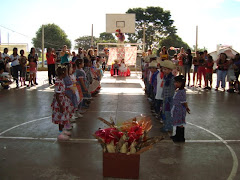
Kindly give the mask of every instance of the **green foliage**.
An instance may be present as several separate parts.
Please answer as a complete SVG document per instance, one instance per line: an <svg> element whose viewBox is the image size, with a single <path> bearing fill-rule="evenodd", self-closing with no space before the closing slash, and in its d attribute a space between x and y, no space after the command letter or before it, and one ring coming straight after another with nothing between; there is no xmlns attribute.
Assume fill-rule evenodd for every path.
<svg viewBox="0 0 240 180"><path fill-rule="evenodd" d="M129 41L134 43L140 40L142 40L143 36L143 28L145 23L145 38L146 48L150 48L153 44L153 46L157 47L159 43L158 42L165 37L169 36L170 34L174 34L176 33L176 29L173 25L174 20L171 20L171 16L170 11L164 11L163 8L159 7L148 7L146 8L139 8L127 9L129 10L125 13L135 13L136 15L136 33L134 34L126 34L128 35L128 39Z"/></svg>
<svg viewBox="0 0 240 180"><path fill-rule="evenodd" d="M44 44L45 48L50 48L59 49L63 47L65 45L67 45L68 48L71 48L71 42L67 37L66 33L57 25L53 24L46 24L48 25L44 25ZM42 48L42 26L41 26L36 33L36 37L32 39L32 42L35 48L40 49Z"/></svg>
<svg viewBox="0 0 240 180"><path fill-rule="evenodd" d="M186 49L190 49L189 45L187 43L183 42L183 41L179 36L175 34L172 34L167 37L161 40L159 44L160 46L161 49L161 47L166 46L167 50L168 49L171 47L179 48L183 47L186 51ZM171 56L173 56L175 52L176 51L171 52L170 50L169 52ZM160 49L159 49L157 53L159 54L160 50Z"/></svg>
<svg viewBox="0 0 240 180"><path fill-rule="evenodd" d="M202 52L208 49L204 46L203 48L199 48L198 46L197 50L201 52ZM196 46L194 44L192 49L191 47L191 50L195 52L195 50Z"/></svg>
<svg viewBox="0 0 240 180"><path fill-rule="evenodd" d="M86 50L90 48L91 46L91 36L83 36L81 37L80 37L76 39L75 40L76 46L75 44L75 49L78 49L80 47ZM93 37L93 43L94 47L96 45L96 41L99 39L95 37Z"/></svg>
<svg viewBox="0 0 240 180"><path fill-rule="evenodd" d="M189 47L187 43L183 42L181 38L177 35L176 34L172 34L160 41L159 45L161 46L159 47L166 46L167 49L171 47L172 46L177 48L181 48L182 46L185 50L188 49L189 49Z"/></svg>
<svg viewBox="0 0 240 180"><path fill-rule="evenodd" d="M99 43L115 43L117 42L114 36L110 33L102 32L104 33L101 33L99 38L93 37L93 45L96 46L98 42ZM75 44L75 49L79 49L77 48L81 47L86 50L90 48L91 46L91 36L82 36L78 38L75 40L76 46Z"/></svg>
<svg viewBox="0 0 240 180"><path fill-rule="evenodd" d="M115 38L112 33L108 33L104 32L100 34L100 38L99 36L98 42L109 43L113 43L117 42Z"/></svg>

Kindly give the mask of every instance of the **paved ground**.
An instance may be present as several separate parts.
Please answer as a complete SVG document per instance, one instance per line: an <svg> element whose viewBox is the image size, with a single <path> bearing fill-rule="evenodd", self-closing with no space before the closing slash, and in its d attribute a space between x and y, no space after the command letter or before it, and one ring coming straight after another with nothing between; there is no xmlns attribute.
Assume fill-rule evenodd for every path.
<svg viewBox="0 0 240 180"><path fill-rule="evenodd" d="M106 73L102 81L102 89L100 94L95 98L89 110L84 114L84 118L79 119L74 126L72 138L69 142L57 143L56 138L58 131L57 126L51 123L51 112L50 105L53 94L53 87L49 88L47 84L47 72L38 72L39 85L36 87L5 90L0 90L0 180L25 179L82 179L86 180L99 179L112 179L102 177L102 153L99 146L93 139L92 134L100 127L105 126L97 120L98 115L108 120L112 116L118 123L128 118L141 114L151 115L147 98L144 94L140 78L140 74L134 74L129 78L111 77ZM240 156L240 137L239 133L240 125L239 111L240 103L240 95L221 92L209 91L204 91L200 89L190 88L187 92L189 105L191 109L191 114L186 117L189 123L186 128L186 137L187 141L184 145L171 143L167 134L165 140L158 144L152 149L146 152L141 155L140 174L140 179L166 179L193 180L232 179L240 179L240 170L238 164ZM150 135L161 135L160 130L161 124L152 116L153 126Z"/></svg>

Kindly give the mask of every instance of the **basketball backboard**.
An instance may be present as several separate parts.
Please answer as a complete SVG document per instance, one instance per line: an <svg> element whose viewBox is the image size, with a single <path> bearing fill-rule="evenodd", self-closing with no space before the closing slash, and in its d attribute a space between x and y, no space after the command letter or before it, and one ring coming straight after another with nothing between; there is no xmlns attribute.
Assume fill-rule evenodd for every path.
<svg viewBox="0 0 240 180"><path fill-rule="evenodd" d="M109 33L115 33L117 29L120 29L122 33L135 33L135 14L106 14L106 32Z"/></svg>

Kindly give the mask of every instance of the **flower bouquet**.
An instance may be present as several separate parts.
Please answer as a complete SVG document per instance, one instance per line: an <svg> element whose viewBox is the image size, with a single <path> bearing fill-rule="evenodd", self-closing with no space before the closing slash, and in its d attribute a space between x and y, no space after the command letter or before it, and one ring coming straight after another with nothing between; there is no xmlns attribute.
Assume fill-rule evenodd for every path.
<svg viewBox="0 0 240 180"><path fill-rule="evenodd" d="M100 143L103 150L103 176L107 177L128 178L138 178L139 174L140 154L152 148L154 144L164 139L162 136L158 137L148 137L147 135L149 131L152 127L151 120L149 117L143 116L141 115L125 121L117 127L111 118L110 122L102 118L97 118L110 127L104 129L100 129L95 132L94 136L98 141Z"/></svg>

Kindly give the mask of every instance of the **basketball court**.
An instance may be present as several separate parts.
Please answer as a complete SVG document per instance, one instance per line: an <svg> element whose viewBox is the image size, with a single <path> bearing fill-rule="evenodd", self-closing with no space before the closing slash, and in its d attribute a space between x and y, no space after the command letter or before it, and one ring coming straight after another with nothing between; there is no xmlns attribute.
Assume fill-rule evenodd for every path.
<svg viewBox="0 0 240 180"><path fill-rule="evenodd" d="M154 146L154 148L146 152L141 155L140 170L140 179L144 180L149 179L172 179L185 180L240 179L239 163L240 153L240 140L239 131L240 127L239 118L239 104L240 96L236 94L229 94L225 92L206 91L196 88L187 88L187 98L189 106L191 110L191 114L187 116L187 124L185 133L186 143L182 144L175 144L170 139L170 134L164 134L160 132L161 124L151 113L148 99L144 92L144 86L142 81L140 72L131 72L131 77L122 77L112 76L106 71L101 82L102 87L100 93L95 97L83 118L79 118L74 125L70 141L61 142L57 141L58 130L58 126L51 122L51 104L54 92L54 87L48 87L47 72L38 72L38 81L39 85L31 88L22 88L16 89L14 84L11 85L12 88L8 90L0 90L0 178L1 180L16 179L56 179L73 180L82 179L86 180L101 179L112 179L102 177L102 149L92 135L97 129L105 126L96 118L101 117L105 119L113 118L116 124L133 117L143 114L151 117L153 126L150 132L149 136L158 136L162 135L166 138ZM124 27L130 28L131 23L127 23L126 18L120 20L118 16L111 20L110 24L115 26L105 32L112 32L119 28L125 33L133 33L133 29L124 31ZM116 47L124 47L124 44L117 44Z"/></svg>
<svg viewBox="0 0 240 180"><path fill-rule="evenodd" d="M72 131L72 136L70 141L66 142L57 142L58 126L51 123L51 110L50 106L53 95L53 87L49 88L45 79L47 79L47 72L38 72L39 85L30 89L24 88L1 91L0 99L1 113L0 124L0 179L103 179L102 174L102 153L101 148L92 135L98 128L105 126L101 122L97 120L99 116L106 119L113 118L117 123L140 114L148 115L152 117L153 128L150 132L150 136L155 136L164 135L160 132L161 124L151 114L148 100L144 94L142 80L140 79L141 75L133 72L130 77L111 77L107 71L102 81L102 88L100 93L93 101L89 110L85 113L83 118L78 119ZM199 89L190 88L187 93L187 97L191 110L191 114L187 116L186 139L186 144L174 144L170 139L168 134L165 135L165 140L155 145L154 148L146 152L141 155L140 170L140 179L200 179L240 179L238 162L240 157L239 118L239 103L240 96L236 94L230 94L222 92L208 91L206 92Z"/></svg>

